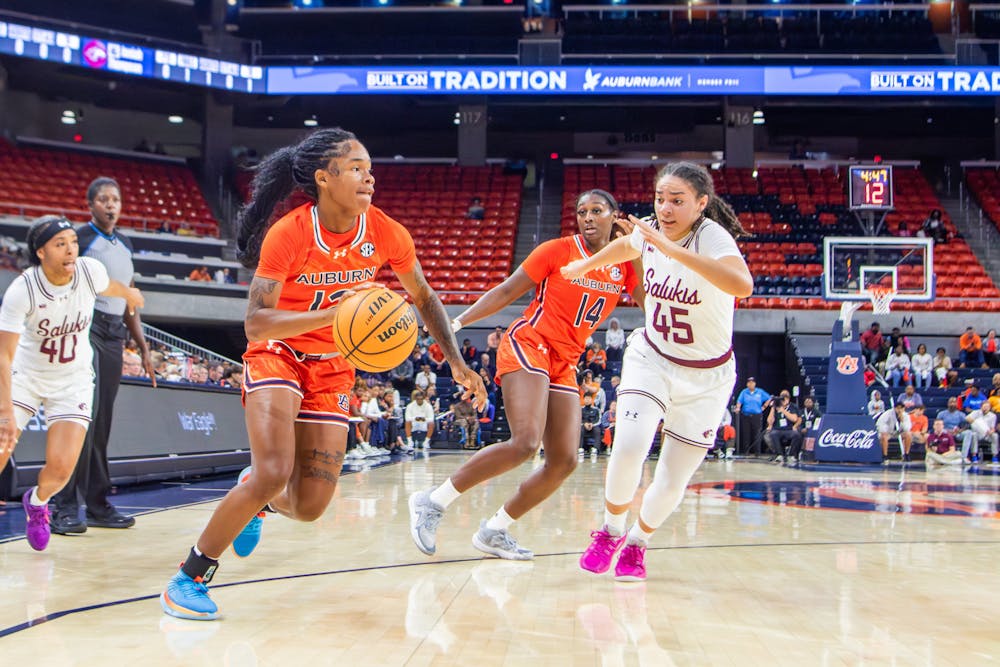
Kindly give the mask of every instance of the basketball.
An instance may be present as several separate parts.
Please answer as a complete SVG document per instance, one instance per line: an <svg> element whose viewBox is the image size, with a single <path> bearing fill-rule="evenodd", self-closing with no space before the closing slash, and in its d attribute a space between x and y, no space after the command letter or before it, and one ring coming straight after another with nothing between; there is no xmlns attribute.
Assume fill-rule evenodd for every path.
<svg viewBox="0 0 1000 667"><path fill-rule="evenodd" d="M357 293L343 300L339 307L332 327L333 339L338 350L350 364L359 370L373 373L387 371L397 367L410 356L415 344L418 330L417 319L412 307L398 294L386 288L376 288Z"/></svg>

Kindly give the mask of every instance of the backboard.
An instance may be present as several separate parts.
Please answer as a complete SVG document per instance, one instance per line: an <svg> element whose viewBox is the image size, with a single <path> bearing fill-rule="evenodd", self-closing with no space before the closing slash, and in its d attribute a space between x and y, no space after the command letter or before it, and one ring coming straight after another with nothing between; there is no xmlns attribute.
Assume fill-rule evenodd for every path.
<svg viewBox="0 0 1000 667"><path fill-rule="evenodd" d="M894 301L933 301L935 292L933 265L933 240L928 238L910 237L826 237L824 241L824 255L823 295L825 299L835 301L866 301L870 298L867 288L874 285L892 288L896 291Z"/></svg>

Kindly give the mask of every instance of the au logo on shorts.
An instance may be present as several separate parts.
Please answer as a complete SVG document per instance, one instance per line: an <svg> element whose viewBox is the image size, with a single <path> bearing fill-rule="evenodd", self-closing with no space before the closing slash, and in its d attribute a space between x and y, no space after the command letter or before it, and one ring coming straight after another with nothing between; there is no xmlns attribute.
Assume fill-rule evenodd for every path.
<svg viewBox="0 0 1000 667"><path fill-rule="evenodd" d="M370 242L365 242L360 248L360 252L363 257L367 258L371 256L375 253L375 248L374 244Z"/></svg>
<svg viewBox="0 0 1000 667"><path fill-rule="evenodd" d="M337 394L338 405L339 409L345 412L349 412L349 398L347 394Z"/></svg>

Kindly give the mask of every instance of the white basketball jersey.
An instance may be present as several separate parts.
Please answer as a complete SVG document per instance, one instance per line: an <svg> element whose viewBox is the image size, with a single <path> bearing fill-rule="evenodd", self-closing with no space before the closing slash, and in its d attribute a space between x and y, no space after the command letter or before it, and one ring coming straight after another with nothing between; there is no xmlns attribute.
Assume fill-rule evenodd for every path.
<svg viewBox="0 0 1000 667"><path fill-rule="evenodd" d="M97 294L108 289L109 277L105 268L98 260L79 256L72 280L67 285L55 286L48 281L40 267L34 266L26 270L11 283L4 295L0 311L0 330L19 334L20 338L13 364L13 371L36 375L65 375L71 373L92 374L92 351L89 334Z"/></svg>
<svg viewBox="0 0 1000 667"><path fill-rule="evenodd" d="M631 245L640 251L643 268L642 279L646 293L645 304L645 333L651 345L665 355L689 361L703 361L718 358L728 353L732 346L734 309L735 298L713 285L699 274L644 242L641 234L637 228L630 237ZM706 218L694 231L679 242L683 246L701 255L716 259L728 256L742 256L732 236L716 222Z"/></svg>

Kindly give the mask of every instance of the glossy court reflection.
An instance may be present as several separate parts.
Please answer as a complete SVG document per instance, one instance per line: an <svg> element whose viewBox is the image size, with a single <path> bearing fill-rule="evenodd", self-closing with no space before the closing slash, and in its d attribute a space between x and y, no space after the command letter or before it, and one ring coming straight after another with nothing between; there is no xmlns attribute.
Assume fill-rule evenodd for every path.
<svg viewBox="0 0 1000 667"><path fill-rule="evenodd" d="M177 541L192 539L215 506L206 493L175 486L176 508L148 514L128 536L101 530L55 541L47 552L36 554L20 539L0 544L0 634L3 663L197 665L339 664L370 665L634 665L981 664L1000 651L993 622L997 477L951 471L926 473L922 469L831 472L794 470L747 461L704 463L678 512L655 537L647 555L648 582L633 586L579 571L577 561L600 510L605 459L585 460L557 495L513 526L519 540L539 555L530 563L482 559L469 540L481 515L510 493L530 467L479 488L449 516L437 556L428 559L414 549L408 534L405 500L410 491L447 478L464 457L448 455L372 468L344 477L329 511L314 524L269 521L259 551L245 561L226 556L212 591L226 615L222 622L202 623L163 617L156 601L164 572L173 568ZM134 494L128 503L140 507L146 499ZM225 489L230 482L214 480L211 488ZM168 506L161 488L156 502Z"/></svg>

